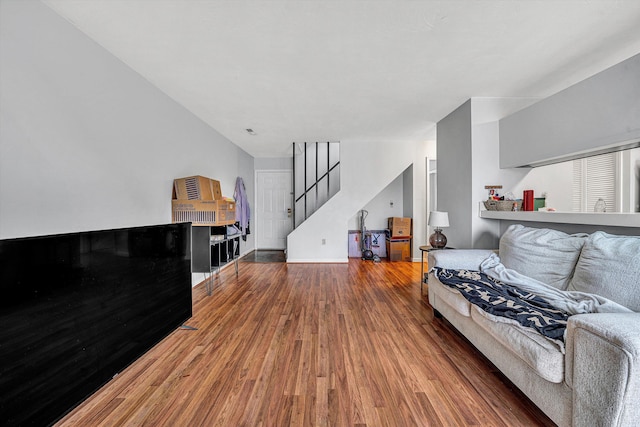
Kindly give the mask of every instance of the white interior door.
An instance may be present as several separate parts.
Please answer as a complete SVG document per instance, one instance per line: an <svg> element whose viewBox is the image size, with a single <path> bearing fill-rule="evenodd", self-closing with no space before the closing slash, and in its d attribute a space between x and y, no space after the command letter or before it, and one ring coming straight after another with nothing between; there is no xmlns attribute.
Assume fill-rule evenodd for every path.
<svg viewBox="0 0 640 427"><path fill-rule="evenodd" d="M292 172L288 170L266 171L256 171L256 220L257 226L256 233L256 249L286 249L286 239L292 228Z"/></svg>

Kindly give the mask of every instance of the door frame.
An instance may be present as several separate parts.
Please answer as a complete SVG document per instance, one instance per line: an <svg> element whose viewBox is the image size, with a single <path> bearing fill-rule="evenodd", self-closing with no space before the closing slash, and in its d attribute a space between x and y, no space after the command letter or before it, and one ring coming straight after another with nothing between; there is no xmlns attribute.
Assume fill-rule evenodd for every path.
<svg viewBox="0 0 640 427"><path fill-rule="evenodd" d="M428 239L434 231L432 227L428 225L429 216L431 211L437 211L437 158L427 156L425 159L425 171L426 178L425 182L426 186L425 190L426 210L426 217L424 221L426 225L426 238ZM432 160L434 163L434 168L431 167Z"/></svg>
<svg viewBox="0 0 640 427"><path fill-rule="evenodd" d="M255 238L255 249L258 250L263 249L267 250L273 248L259 248L259 238L261 231L259 226L258 215L258 196L259 192L258 183L258 177L260 173L289 173L291 180L291 186L290 197L291 209L293 209L293 169L256 169L254 175L254 185L255 191L254 198L254 202L255 210L254 208L255 221L254 219L256 237ZM293 210L290 218L292 227L291 228L293 231L294 219ZM285 237L285 246L284 250L286 254L287 248L287 242Z"/></svg>

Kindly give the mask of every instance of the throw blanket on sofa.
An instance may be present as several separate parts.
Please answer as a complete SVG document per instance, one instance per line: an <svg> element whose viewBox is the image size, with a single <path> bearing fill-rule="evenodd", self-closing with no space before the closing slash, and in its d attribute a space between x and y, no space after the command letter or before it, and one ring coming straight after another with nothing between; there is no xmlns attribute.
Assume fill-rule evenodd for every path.
<svg viewBox="0 0 640 427"><path fill-rule="evenodd" d="M576 291L564 291L551 286L527 276L523 275L512 269L508 269L502 264L498 255L492 254L480 264L480 271L495 279L513 286L517 286L520 290L531 292L543 298L554 306L570 314L597 313L618 313L631 312L632 310L606 298L599 295Z"/></svg>
<svg viewBox="0 0 640 427"><path fill-rule="evenodd" d="M564 336L569 313L555 307L538 295L532 292L522 290L491 277L481 271L440 269L436 267L433 272L441 283L459 291L470 302L489 314L508 319L525 327L533 329L557 344L560 348L564 348Z"/></svg>

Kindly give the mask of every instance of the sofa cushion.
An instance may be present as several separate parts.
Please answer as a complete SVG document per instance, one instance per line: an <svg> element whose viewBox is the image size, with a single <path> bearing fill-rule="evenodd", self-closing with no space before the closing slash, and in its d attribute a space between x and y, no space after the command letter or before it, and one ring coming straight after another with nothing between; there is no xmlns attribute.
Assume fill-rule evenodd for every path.
<svg viewBox="0 0 640 427"><path fill-rule="evenodd" d="M509 227L500 239L499 250L500 259L506 268L512 269L524 275L538 280L559 289L565 290L571 280L581 249L588 235L583 233L570 235L557 230L531 228L517 224Z"/></svg>
<svg viewBox="0 0 640 427"><path fill-rule="evenodd" d="M640 311L640 237L620 236L612 235L599 231L594 233L587 239L577 263L575 272L567 290L584 292L596 294L614 301L634 311Z"/></svg>
<svg viewBox="0 0 640 427"><path fill-rule="evenodd" d="M537 332L528 330L512 323L507 323L475 306L471 307L471 317L475 322L536 372L541 377L549 382L560 383L564 381L564 355L558 346L546 339Z"/></svg>
<svg viewBox="0 0 640 427"><path fill-rule="evenodd" d="M429 291L437 295L441 300L463 316L470 317L470 309L471 305L469 302L459 291L448 286L443 285L433 274L429 274Z"/></svg>

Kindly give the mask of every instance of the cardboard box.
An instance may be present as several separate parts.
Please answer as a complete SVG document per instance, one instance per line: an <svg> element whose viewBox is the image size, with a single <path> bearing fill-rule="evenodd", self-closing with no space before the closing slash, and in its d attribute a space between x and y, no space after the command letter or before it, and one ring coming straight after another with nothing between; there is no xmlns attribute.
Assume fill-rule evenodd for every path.
<svg viewBox="0 0 640 427"><path fill-rule="evenodd" d="M194 225L199 226L212 226L229 225L235 223L235 202L223 199L221 191L220 182L203 176L190 176L192 177L179 178L174 180L172 195L172 222L190 222Z"/></svg>
<svg viewBox="0 0 640 427"><path fill-rule="evenodd" d="M172 199L183 200L195 200L210 201L223 199L221 189L220 182L212 179L200 176L192 176L174 180L174 185Z"/></svg>
<svg viewBox="0 0 640 427"><path fill-rule="evenodd" d="M190 222L194 225L199 226L209 226L230 225L235 223L235 203L223 200L172 200L172 222Z"/></svg>
<svg viewBox="0 0 640 427"><path fill-rule="evenodd" d="M389 261L393 262L400 261L405 261L412 262L411 245L411 239L401 240L394 240L386 239L386 248L389 260Z"/></svg>
<svg viewBox="0 0 640 427"><path fill-rule="evenodd" d="M388 229L390 233L391 239L400 237L405 238L411 237L412 233L412 218L393 217L389 217L388 220Z"/></svg>
<svg viewBox="0 0 640 427"><path fill-rule="evenodd" d="M220 222L221 223L228 224L232 224L236 222L235 216L236 206L235 201L221 200L216 200L217 208L216 207L217 220L221 226Z"/></svg>

